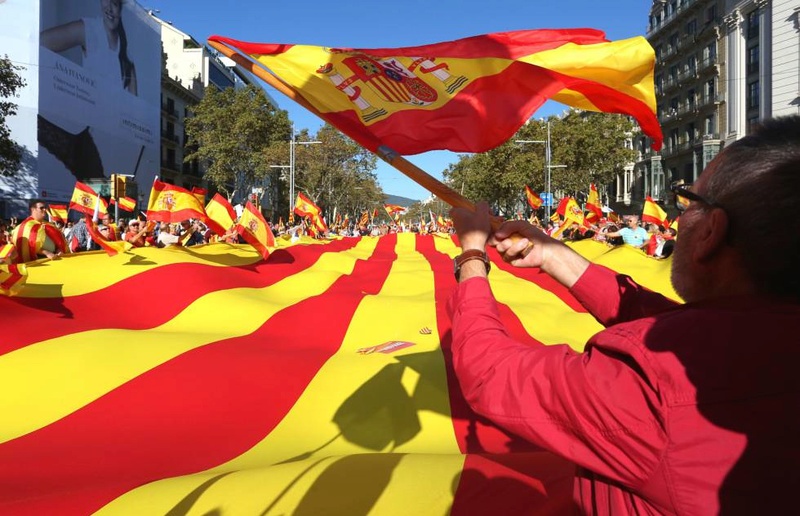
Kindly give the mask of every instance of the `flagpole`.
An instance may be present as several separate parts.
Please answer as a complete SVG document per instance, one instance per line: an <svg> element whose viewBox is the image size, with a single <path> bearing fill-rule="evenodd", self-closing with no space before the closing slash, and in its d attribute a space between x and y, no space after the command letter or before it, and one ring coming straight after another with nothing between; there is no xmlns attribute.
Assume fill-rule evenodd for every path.
<svg viewBox="0 0 800 516"><path fill-rule="evenodd" d="M383 160L426 189L453 207L462 207L474 210L476 206L471 201L404 158L394 150L382 144L374 153ZM276 89L318 116L324 119L321 113L301 95L290 86L249 59L220 42L209 40L208 44Z"/></svg>

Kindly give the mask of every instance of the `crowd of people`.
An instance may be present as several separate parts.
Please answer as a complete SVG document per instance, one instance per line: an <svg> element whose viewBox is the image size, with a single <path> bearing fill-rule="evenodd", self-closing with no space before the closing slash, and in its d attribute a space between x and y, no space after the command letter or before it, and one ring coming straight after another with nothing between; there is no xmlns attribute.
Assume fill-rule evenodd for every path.
<svg viewBox="0 0 800 516"><path fill-rule="evenodd" d="M101 250L100 246L89 230L86 219L48 222L46 201L34 199L29 202L30 216L25 219L0 220L0 263L16 263L44 258L56 258L62 254ZM94 223L101 238L111 241L125 241L136 247L194 246L216 242L243 243L234 225L225 235L217 235L200 219L191 219L175 223L147 221L143 218L121 218L117 219L105 212ZM543 226L535 215L528 220L537 228L559 240L572 241L591 239L613 246L628 245L641 249L649 256L662 259L670 256L677 234L676 228L649 224L644 228L635 214L621 217L626 227L619 228L618 222L603 218L593 225L581 225L567 221L548 221ZM434 222L376 221L333 225L324 232L318 231L311 222L299 217L297 223L284 224L282 220L275 224L268 222L271 230L276 237L296 239L303 235L318 238L377 236L406 232L421 234L456 232L449 220L442 224ZM31 235L26 234L25 227L40 224L44 231ZM26 252L19 252L22 246Z"/></svg>

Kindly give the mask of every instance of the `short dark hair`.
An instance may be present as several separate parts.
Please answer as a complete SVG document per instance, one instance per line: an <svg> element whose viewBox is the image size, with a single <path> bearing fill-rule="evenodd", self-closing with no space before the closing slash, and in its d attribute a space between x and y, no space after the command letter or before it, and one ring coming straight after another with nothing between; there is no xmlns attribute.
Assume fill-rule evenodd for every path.
<svg viewBox="0 0 800 516"><path fill-rule="evenodd" d="M37 204L41 203L46 205L46 203L43 199L37 198L33 198L28 202L28 206L30 210L34 209L35 208Z"/></svg>
<svg viewBox="0 0 800 516"><path fill-rule="evenodd" d="M796 274L796 265L800 260L800 221L796 216L800 209L800 115L792 115L765 120L749 135L730 144L715 158L717 170L710 176L705 194L724 208L729 220L729 243L737 250L750 277L767 295L800 302L800 275ZM775 224L776 215L781 217L781 224Z"/></svg>

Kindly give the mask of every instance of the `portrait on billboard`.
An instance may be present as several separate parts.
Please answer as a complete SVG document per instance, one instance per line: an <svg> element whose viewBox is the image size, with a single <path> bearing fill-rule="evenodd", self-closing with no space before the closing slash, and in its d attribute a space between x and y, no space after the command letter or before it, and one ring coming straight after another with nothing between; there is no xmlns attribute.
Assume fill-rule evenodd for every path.
<svg viewBox="0 0 800 516"><path fill-rule="evenodd" d="M70 182L107 178L113 173L151 179L157 173L159 164L160 86L161 50L159 25L133 0L41 0L39 43L40 53L40 81L38 127L40 182L44 175L52 191L70 189Z"/></svg>

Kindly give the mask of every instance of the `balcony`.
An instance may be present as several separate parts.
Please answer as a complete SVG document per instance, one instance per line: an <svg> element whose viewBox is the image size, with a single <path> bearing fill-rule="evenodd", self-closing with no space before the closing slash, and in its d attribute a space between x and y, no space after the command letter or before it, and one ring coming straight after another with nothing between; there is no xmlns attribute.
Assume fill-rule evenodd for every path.
<svg viewBox="0 0 800 516"><path fill-rule="evenodd" d="M659 22L648 27L647 34L649 37L661 30L668 25L670 25L672 21L679 17L682 13L691 7L698 0L685 0L680 2L676 10L667 16Z"/></svg>
<svg viewBox="0 0 800 516"><path fill-rule="evenodd" d="M177 110L176 110L165 105L161 105L161 112L173 118L177 119L179 115Z"/></svg>
<svg viewBox="0 0 800 516"><path fill-rule="evenodd" d="M161 162L161 167L172 171L176 171L176 172L180 170L178 165L175 161L163 160Z"/></svg>
<svg viewBox="0 0 800 516"><path fill-rule="evenodd" d="M161 135L162 140L179 145L180 145L180 139L176 134L167 132L162 132Z"/></svg>

